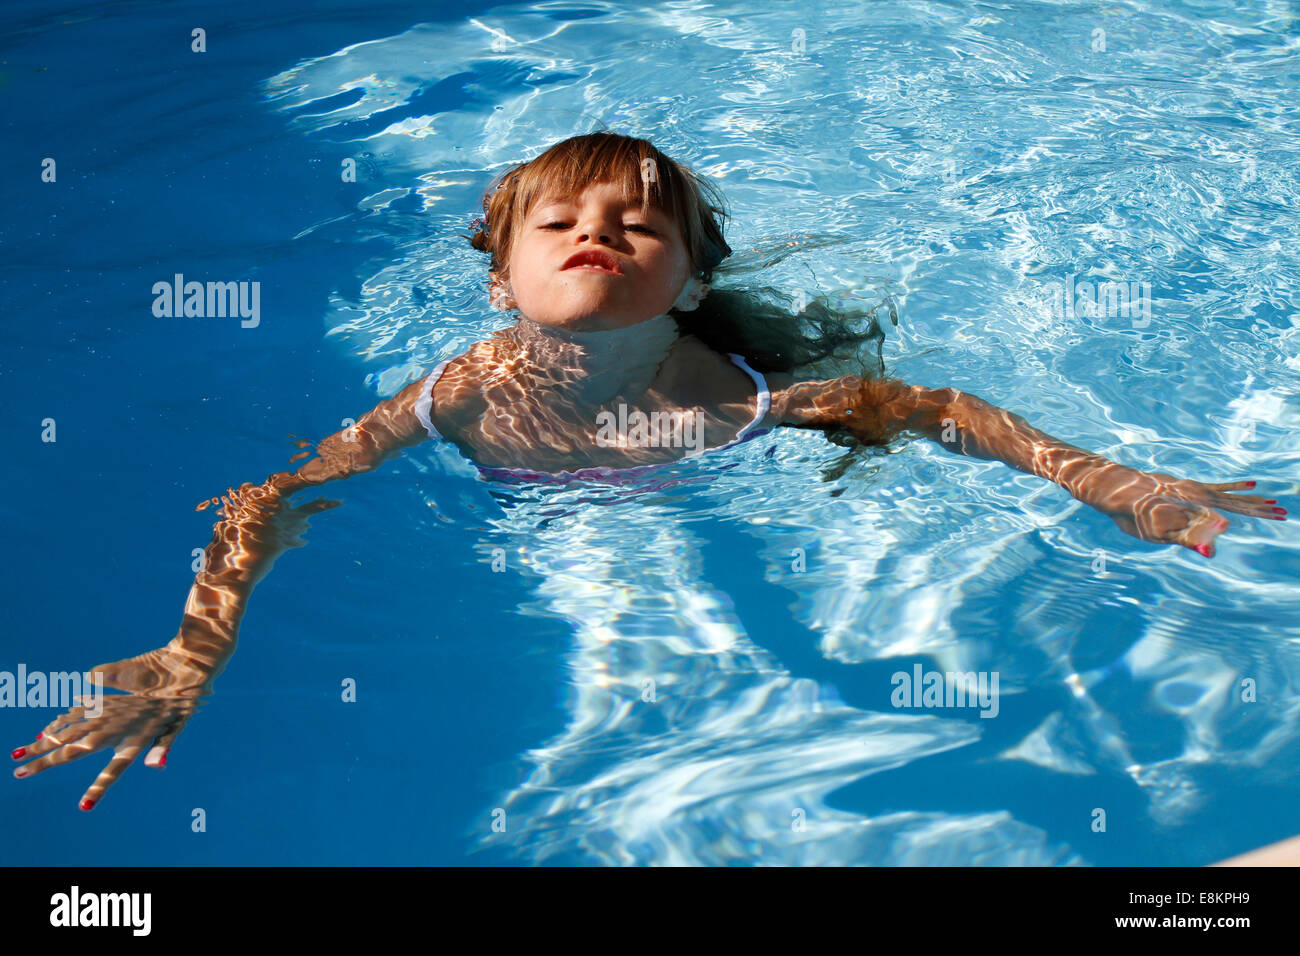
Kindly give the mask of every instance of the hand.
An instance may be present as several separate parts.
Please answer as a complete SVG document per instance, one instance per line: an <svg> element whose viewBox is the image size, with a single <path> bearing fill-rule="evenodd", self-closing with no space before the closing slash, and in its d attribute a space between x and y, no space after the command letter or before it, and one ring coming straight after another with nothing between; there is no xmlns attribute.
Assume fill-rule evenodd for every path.
<svg viewBox="0 0 1300 956"><path fill-rule="evenodd" d="M79 704L47 725L33 742L12 752L13 760L37 758L14 771L15 778L27 777L112 747L113 758L85 792L79 805L82 810L92 810L107 790L147 747L145 766L164 768L169 750L198 706L206 681L199 667L169 646L142 655L91 669L102 676L104 686L129 692L125 695L102 695L99 709L83 695ZM96 715L87 712L86 703L91 703Z"/></svg>
<svg viewBox="0 0 1300 956"><path fill-rule="evenodd" d="M1277 501L1252 495L1241 495L1228 493L1254 488L1255 481L1206 484L1161 473L1147 473L1131 470L1133 476L1120 487L1112 488L1105 505L1099 506L1127 533L1146 541L1181 544L1209 558L1215 554L1213 540L1229 526L1229 521L1212 509L1285 521L1286 509L1275 507Z"/></svg>

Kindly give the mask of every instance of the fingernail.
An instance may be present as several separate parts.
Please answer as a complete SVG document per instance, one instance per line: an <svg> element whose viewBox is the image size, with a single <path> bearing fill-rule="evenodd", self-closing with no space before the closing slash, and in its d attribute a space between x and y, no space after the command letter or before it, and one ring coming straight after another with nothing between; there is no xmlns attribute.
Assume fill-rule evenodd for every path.
<svg viewBox="0 0 1300 956"><path fill-rule="evenodd" d="M36 739L38 740L42 739L44 735L43 732L38 732L37 736L36 734Z"/></svg>
<svg viewBox="0 0 1300 956"><path fill-rule="evenodd" d="M79 808L84 811L90 811L95 805L95 801L88 799L83 799L79 805Z"/></svg>
<svg viewBox="0 0 1300 956"><path fill-rule="evenodd" d="M13 776L16 778L21 778L26 776L30 772L25 768L19 768L14 771Z"/></svg>
<svg viewBox="0 0 1300 956"><path fill-rule="evenodd" d="M1277 500L1267 500L1266 499L1265 504L1275 505L1277 504Z"/></svg>
<svg viewBox="0 0 1300 956"><path fill-rule="evenodd" d="M1284 508L1279 507L1275 507L1273 510L1274 513L1280 515L1284 515L1288 513Z"/></svg>
<svg viewBox="0 0 1300 956"><path fill-rule="evenodd" d="M1194 549L1208 559L1211 555L1209 546L1204 544L1196 545Z"/></svg>
<svg viewBox="0 0 1300 956"><path fill-rule="evenodd" d="M1257 483L1254 481L1250 481L1246 483L1246 487L1251 488L1255 487Z"/></svg>
<svg viewBox="0 0 1300 956"><path fill-rule="evenodd" d="M21 747L14 750L11 754L11 758L15 760L21 759L26 753L26 749Z"/></svg>

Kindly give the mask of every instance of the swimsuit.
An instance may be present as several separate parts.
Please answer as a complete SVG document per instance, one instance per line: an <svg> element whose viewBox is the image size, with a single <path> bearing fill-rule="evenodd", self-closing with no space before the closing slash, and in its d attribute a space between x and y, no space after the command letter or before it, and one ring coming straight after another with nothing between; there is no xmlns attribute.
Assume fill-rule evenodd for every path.
<svg viewBox="0 0 1300 956"><path fill-rule="evenodd" d="M617 469L607 466L589 466L574 471L546 472L512 468L477 466L486 476L498 479L549 482L583 479L612 480L619 483L624 477L634 477L678 463L668 462ZM770 392L764 377L750 367L740 355L728 352L728 357L752 378L757 389L755 415L734 438L724 445L703 451L719 451L767 433L770 429L754 430L766 416L770 408ZM443 436L437 431L430 418L433 388L451 359L439 363L426 378L414 407L414 413L433 440L443 440ZM682 460L686 460L704 452L698 451L685 455Z"/></svg>

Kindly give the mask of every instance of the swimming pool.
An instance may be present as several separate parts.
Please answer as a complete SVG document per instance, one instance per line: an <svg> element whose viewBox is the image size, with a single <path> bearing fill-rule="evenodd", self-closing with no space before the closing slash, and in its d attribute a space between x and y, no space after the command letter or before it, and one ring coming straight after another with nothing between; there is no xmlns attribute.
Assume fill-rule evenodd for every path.
<svg viewBox="0 0 1300 956"><path fill-rule="evenodd" d="M1291 424L1299 402L1295 6L1281 3L769 5L683 2L653 6L559 2L511 6L323 5L309 16L252 5L89 8L82 16L11 4L4 80L13 153L31 175L6 177L4 291L11 315L6 345L8 563L4 668L67 670L141 652L171 637L213 518L194 503L285 467L295 436L316 440L508 321L486 307L484 259L462 237L491 175L562 137L601 125L643 136L717 180L731 203L732 284L883 303L889 373L914 383L968 390L1061 438L1135 467L1211 481L1253 478L1280 500L1295 491ZM502 487L485 482L450 448L424 444L378 472L325 489L346 504L313 520L308 547L283 556L252 602L237 655L161 772L134 766L90 815L74 809L101 756L5 787L0 802L17 827L0 851L3 863L528 863L1205 864L1297 833L1300 559L1290 525L1235 517L1213 560L1134 540L1048 482L916 440L882 453L850 452L814 432L781 429L638 487ZM174 276L261 284L260 321L155 316L151 287ZM950 672L997 678L987 706L933 706L896 690ZM0 727L17 746L54 712L0 708ZM56 182L39 181L44 158L57 159ZM44 419L58 422L57 442L39 440Z"/></svg>

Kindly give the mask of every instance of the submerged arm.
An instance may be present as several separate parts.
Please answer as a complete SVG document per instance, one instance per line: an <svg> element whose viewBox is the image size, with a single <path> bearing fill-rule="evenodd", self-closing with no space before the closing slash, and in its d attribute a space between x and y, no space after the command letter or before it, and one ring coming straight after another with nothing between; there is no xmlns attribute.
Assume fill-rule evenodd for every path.
<svg viewBox="0 0 1300 956"><path fill-rule="evenodd" d="M362 416L354 426L331 435L317 444L316 457L293 472L276 472L258 487L248 483L229 489L220 499L222 520L217 523L188 599L179 633L167 647L180 653L205 675L204 686L219 674L235 648L238 627L253 588L270 571L277 557L290 548L301 546L300 533L305 529L307 516L337 505L322 499L294 508L287 499L297 491L372 470L403 449L419 443L428 437L412 410L421 385L418 381ZM218 502L216 498L200 503L196 511Z"/></svg>
<svg viewBox="0 0 1300 956"><path fill-rule="evenodd" d="M1033 427L1022 417L955 389L929 389L892 379L868 380L848 377L829 381L791 384L776 394L772 409L784 424L843 429L863 441L880 444L908 431L930 438L952 451L983 459L994 459L1058 484L1077 499L1112 517L1123 531L1143 540L1180 544L1209 557L1213 555L1213 540L1229 523L1211 508L1282 520L1285 510L1272 508L1273 501L1227 492L1254 487L1255 481L1211 485L1130 468L1057 439Z"/></svg>
<svg viewBox="0 0 1300 956"><path fill-rule="evenodd" d="M285 550L299 546L308 516L339 504L321 499L296 507L287 500L296 491L375 469L390 456L429 437L413 412L420 385L416 382L363 416L354 427L326 437L316 448L318 456L293 472L277 472L257 487L248 482L198 506L200 510L219 501L222 509L187 601L179 631L169 643L157 650L91 669L106 685L129 693L87 699L47 725L34 741L13 751L13 759L36 758L14 772L22 778L111 747L115 756L82 796L81 809L89 811L132 762L147 748L146 765L163 767L170 747L235 651L239 626L251 592Z"/></svg>

